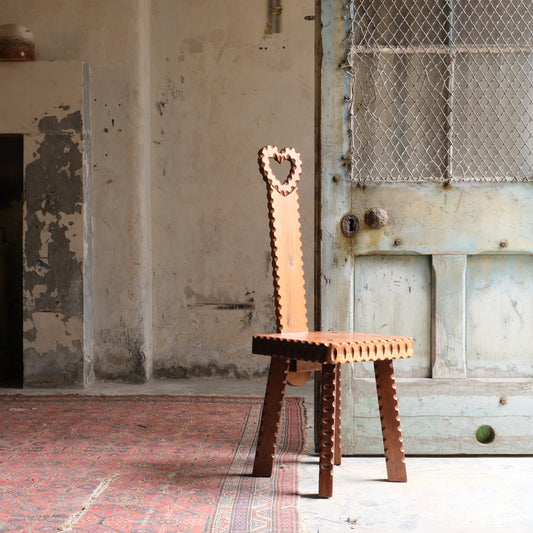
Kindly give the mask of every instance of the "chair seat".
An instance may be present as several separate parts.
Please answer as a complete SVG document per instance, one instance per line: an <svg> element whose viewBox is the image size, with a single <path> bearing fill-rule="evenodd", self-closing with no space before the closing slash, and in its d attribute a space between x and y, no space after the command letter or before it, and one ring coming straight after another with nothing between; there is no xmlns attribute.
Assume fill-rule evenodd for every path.
<svg viewBox="0 0 533 533"><path fill-rule="evenodd" d="M310 361L323 364L327 363L332 364L409 358L413 356L413 339L406 337L339 331L309 331L254 335L251 349L254 354L287 357L292 359Z"/></svg>

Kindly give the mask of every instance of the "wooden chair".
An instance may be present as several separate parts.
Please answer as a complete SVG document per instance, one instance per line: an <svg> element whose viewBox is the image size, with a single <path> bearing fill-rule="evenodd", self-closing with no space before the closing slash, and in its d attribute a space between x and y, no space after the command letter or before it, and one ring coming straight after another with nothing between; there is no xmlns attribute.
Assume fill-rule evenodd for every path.
<svg viewBox="0 0 533 533"><path fill-rule="evenodd" d="M276 309L277 333L254 335L252 349L254 354L270 355L271 359L253 471L254 476L271 477L282 406L287 380L292 384L305 382L312 370L322 370L321 391L319 481L319 497L331 497L333 488L333 466L341 464L341 365L345 363L373 361L374 365L388 480L403 482L407 480L393 364L393 359L413 357L412 338L334 331L308 332L307 322L297 184L301 175L301 155L293 148L280 149L268 145L259 151L259 165L267 187ZM270 164L271 158L280 163L286 160L290 161L291 169L288 178L282 183L273 174Z"/></svg>

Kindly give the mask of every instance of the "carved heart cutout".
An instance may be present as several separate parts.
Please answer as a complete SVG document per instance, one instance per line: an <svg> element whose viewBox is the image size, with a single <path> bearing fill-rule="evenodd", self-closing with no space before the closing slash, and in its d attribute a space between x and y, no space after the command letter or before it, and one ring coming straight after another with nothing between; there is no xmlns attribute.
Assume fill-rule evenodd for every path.
<svg viewBox="0 0 533 533"><path fill-rule="evenodd" d="M302 162L300 154L294 148L286 147L280 151L276 146L269 145L264 147L259 151L258 160L261 172L264 178L270 186L284 196L288 195L296 189L302 172ZM272 170L270 164L270 159L273 159L280 164L288 160L291 166L290 173L284 182L280 182Z"/></svg>

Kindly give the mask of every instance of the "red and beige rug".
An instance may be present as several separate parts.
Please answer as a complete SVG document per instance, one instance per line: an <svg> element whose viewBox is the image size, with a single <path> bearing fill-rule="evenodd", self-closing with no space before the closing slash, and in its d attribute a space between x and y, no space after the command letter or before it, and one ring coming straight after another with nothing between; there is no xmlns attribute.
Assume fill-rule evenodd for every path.
<svg viewBox="0 0 533 533"><path fill-rule="evenodd" d="M296 458L303 446L304 417L303 400L288 397L285 406L273 478L254 478L250 476L262 402L259 398L161 396L18 396L0 395L0 532L54 532L63 531L146 533L249 532L298 532L298 513L296 505Z"/></svg>

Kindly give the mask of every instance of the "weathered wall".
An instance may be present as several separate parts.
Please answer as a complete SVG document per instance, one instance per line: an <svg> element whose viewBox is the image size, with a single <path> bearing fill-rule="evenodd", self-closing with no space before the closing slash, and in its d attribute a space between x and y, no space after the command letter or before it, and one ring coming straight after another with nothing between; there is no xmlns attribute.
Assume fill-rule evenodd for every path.
<svg viewBox="0 0 533 533"><path fill-rule="evenodd" d="M91 311L85 316L84 285L92 265L92 252L84 246L86 234L85 214L92 208L85 200L84 192L90 172L83 140L83 102L87 95L84 79L85 66L79 62L0 63L0 77L3 81L0 105L0 133L18 133L24 135L24 188L22 236L23 248L22 280L23 288L23 352L25 384L54 386L66 384L82 385L92 380L92 328L87 326L90 321ZM9 235L13 243L21 240L13 235Z"/></svg>
<svg viewBox="0 0 533 533"><path fill-rule="evenodd" d="M151 282L149 192L149 139L147 74L149 65L149 4L144 0L96 0L89 2L82 0L9 0L2 3L1 17L4 23L18 21L31 29L36 39L36 60L84 60L91 68L91 130L93 177L93 239L95 259L94 280L91 296L94 313L94 338L95 376L99 379L147 380L151 371Z"/></svg>
<svg viewBox="0 0 533 533"><path fill-rule="evenodd" d="M267 361L249 355L251 333L274 327L265 190L255 163L257 151L264 144L293 145L303 153L305 167L301 190L305 258L308 268L307 286L311 294L313 247L313 22L304 18L314 13L314 0L286 4L277 20L267 13L268 2L159 0L3 0L0 23L16 22L28 26L35 35L37 60L83 60L90 66L90 142L92 146L92 228L85 244L94 250L94 273L85 303L93 309L94 375L99 380L143 381L152 377L211 375L253 376L265 371ZM280 33L268 33L271 22Z"/></svg>
<svg viewBox="0 0 533 533"><path fill-rule="evenodd" d="M251 376L265 372L265 357L250 355L251 333L275 329L265 186L258 171L257 152L265 144L293 145L302 152L305 172L301 187L306 262L308 267L308 299L312 305L313 217L313 53L314 23L304 18L314 13L314 1L284 2L279 33L268 34L267 1L236 0L231 2L154 0L152 4L152 137L153 147L152 180L154 294L154 374L161 377L176 377L217 374Z"/></svg>

